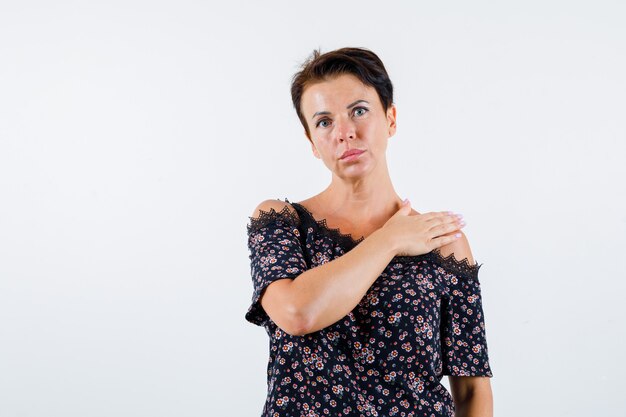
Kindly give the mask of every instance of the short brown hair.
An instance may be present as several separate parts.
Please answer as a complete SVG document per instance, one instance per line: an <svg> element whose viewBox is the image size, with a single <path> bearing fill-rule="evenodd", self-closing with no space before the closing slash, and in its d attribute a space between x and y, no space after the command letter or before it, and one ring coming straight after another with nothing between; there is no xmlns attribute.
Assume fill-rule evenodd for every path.
<svg viewBox="0 0 626 417"><path fill-rule="evenodd" d="M310 132L305 118L301 110L301 99L305 88L314 83L324 81L336 76L344 74L351 74L355 76L366 85L375 88L385 112L393 103L393 87L383 63L377 55L368 49L362 48L346 47L321 54L320 50L314 50L311 56L301 65L301 70L294 75L292 79L291 89L292 101L298 116L310 141Z"/></svg>

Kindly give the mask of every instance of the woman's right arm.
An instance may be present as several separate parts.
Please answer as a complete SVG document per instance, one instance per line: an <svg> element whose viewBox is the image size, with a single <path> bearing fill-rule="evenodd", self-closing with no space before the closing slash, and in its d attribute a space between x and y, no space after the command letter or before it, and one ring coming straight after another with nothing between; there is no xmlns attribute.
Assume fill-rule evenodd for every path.
<svg viewBox="0 0 626 417"><path fill-rule="evenodd" d="M408 236L405 232L407 224L405 219L397 219L393 222L394 218L401 214L408 218L411 211L410 205L405 205L384 226L371 234L351 250L331 261L305 271L293 279L280 279L267 286L260 301L264 310L277 326L292 335L302 335L314 332L333 324L345 316L356 307L371 286L397 254L405 252L407 248L402 242ZM458 229L458 223L449 221L449 216L442 213L428 213L424 215L420 230L438 229L430 233L440 235ZM288 204L277 200L268 200L261 204L255 212L255 217L261 210L268 211L271 207L278 211ZM438 247L455 239L453 237L443 237L432 240L429 236L427 244ZM429 251L422 248L422 254Z"/></svg>

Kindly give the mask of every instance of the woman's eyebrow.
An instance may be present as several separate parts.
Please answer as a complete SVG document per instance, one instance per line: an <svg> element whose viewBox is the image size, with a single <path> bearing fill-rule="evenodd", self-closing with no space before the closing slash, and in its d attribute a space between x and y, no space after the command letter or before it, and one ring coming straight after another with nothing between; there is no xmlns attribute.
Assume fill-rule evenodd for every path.
<svg viewBox="0 0 626 417"><path fill-rule="evenodd" d="M332 114L328 111L320 111L318 112L317 112L310 118L313 119L317 116L320 115L327 115Z"/></svg>
<svg viewBox="0 0 626 417"><path fill-rule="evenodd" d="M369 104L370 103L365 100L361 99L352 103L345 108L349 109L362 102Z"/></svg>
<svg viewBox="0 0 626 417"><path fill-rule="evenodd" d="M369 104L369 102L365 100L361 99L350 104L345 108L348 109L349 109L355 106L360 103L365 103ZM317 116L322 115L327 115L332 114L328 111L321 111L317 112L310 118L313 119Z"/></svg>

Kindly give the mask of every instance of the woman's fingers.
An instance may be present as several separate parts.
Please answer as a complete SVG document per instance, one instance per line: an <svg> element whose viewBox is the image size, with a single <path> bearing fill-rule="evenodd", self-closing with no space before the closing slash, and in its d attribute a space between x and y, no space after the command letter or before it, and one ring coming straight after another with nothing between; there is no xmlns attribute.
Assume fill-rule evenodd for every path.
<svg viewBox="0 0 626 417"><path fill-rule="evenodd" d="M466 225L463 223L451 222L453 223L448 223L437 226L430 229L429 231L432 235L434 237L445 235L453 232L459 230Z"/></svg>
<svg viewBox="0 0 626 417"><path fill-rule="evenodd" d="M454 220L461 218L462 220L462 215L453 213L448 211L444 211L440 212L435 212L427 213L423 215L423 220L430 222L438 223L447 221Z"/></svg>
<svg viewBox="0 0 626 417"><path fill-rule="evenodd" d="M440 236L451 232L455 230L458 230L466 225L465 221L463 219L456 216L447 216L443 218L436 219L430 223L430 227L429 232L436 236Z"/></svg>
<svg viewBox="0 0 626 417"><path fill-rule="evenodd" d="M427 220L429 228L434 228L442 225L452 223L456 223L462 220L462 216L454 214L444 214L433 217L431 217L430 220Z"/></svg>
<svg viewBox="0 0 626 417"><path fill-rule="evenodd" d="M415 216L410 220L404 216L398 216L394 215L383 227L389 227L393 236L397 237L398 247L398 253L406 253L412 256L426 253L431 250L453 242L458 239L459 235L458 231L465 226L461 216L448 211L443 211L439 212L430 212Z"/></svg>
<svg viewBox="0 0 626 417"><path fill-rule="evenodd" d="M443 211L439 212L432 212L424 213L422 216L424 220L429 221L435 220L438 219L445 217L449 215L449 212Z"/></svg>
<svg viewBox="0 0 626 417"><path fill-rule="evenodd" d="M457 234L453 234L455 235L444 236L438 237L431 240L431 245L433 249L441 247L453 242L459 238L461 236L457 236Z"/></svg>

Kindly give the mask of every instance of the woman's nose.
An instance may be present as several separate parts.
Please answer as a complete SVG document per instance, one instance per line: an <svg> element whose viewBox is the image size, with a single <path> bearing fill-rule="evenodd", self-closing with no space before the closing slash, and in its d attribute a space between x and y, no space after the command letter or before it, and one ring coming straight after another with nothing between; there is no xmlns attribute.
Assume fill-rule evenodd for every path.
<svg viewBox="0 0 626 417"><path fill-rule="evenodd" d="M354 139L355 135L355 127L353 122L349 120L337 120L336 123L335 133L338 140L343 141L349 139Z"/></svg>

